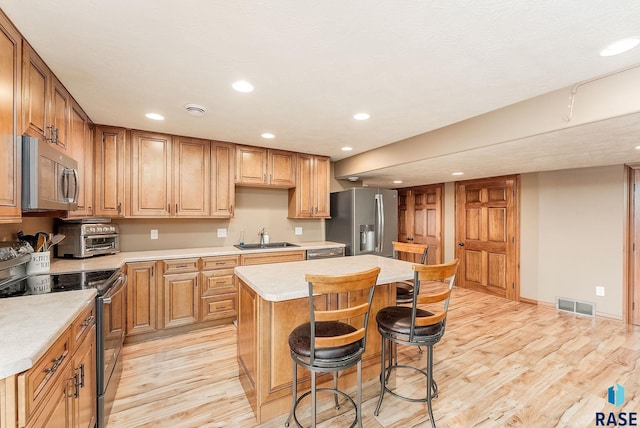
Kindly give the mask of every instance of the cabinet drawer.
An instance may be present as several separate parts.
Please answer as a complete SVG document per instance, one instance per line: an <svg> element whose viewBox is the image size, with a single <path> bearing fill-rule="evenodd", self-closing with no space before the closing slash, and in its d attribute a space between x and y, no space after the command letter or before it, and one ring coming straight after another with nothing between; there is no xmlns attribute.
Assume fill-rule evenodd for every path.
<svg viewBox="0 0 640 428"><path fill-rule="evenodd" d="M239 264L239 258L238 254L233 256L226 256L208 257L202 258L202 270L220 269L229 268L233 268Z"/></svg>
<svg viewBox="0 0 640 428"><path fill-rule="evenodd" d="M78 344L80 344L95 323L96 318L95 315L95 301L92 301L82 312L81 314L77 316L72 325L71 330L71 337L72 341L71 352L75 352Z"/></svg>
<svg viewBox="0 0 640 428"><path fill-rule="evenodd" d="M232 293L230 294L220 295L212 297L205 297L201 299L201 307L202 321L216 320L217 319L237 317L237 293Z"/></svg>
<svg viewBox="0 0 640 428"><path fill-rule="evenodd" d="M163 263L163 268L164 274L169 274L191 272L199 270L199 258L186 258L184 259L165 260Z"/></svg>
<svg viewBox="0 0 640 428"><path fill-rule="evenodd" d="M241 266L251 265L297 261L305 260L305 251L289 251L285 252L280 252L260 253L241 255Z"/></svg>
<svg viewBox="0 0 640 428"><path fill-rule="evenodd" d="M217 295L222 294L233 293L237 291L235 283L234 271L231 269L219 269L221 270L205 271L201 272L202 278L201 277L202 291L202 297Z"/></svg>
<svg viewBox="0 0 640 428"><path fill-rule="evenodd" d="M64 371L71 357L71 329L68 328L36 363L32 368L18 376L18 408L20 425L23 426L32 415L47 393Z"/></svg>

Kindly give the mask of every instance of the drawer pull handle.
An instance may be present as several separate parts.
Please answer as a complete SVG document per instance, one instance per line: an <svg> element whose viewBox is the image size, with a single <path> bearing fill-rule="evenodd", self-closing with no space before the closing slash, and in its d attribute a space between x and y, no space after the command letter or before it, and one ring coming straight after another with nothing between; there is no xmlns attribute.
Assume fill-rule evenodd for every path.
<svg viewBox="0 0 640 428"><path fill-rule="evenodd" d="M226 309L226 306L216 306L216 310L222 310Z"/></svg>
<svg viewBox="0 0 640 428"><path fill-rule="evenodd" d="M79 397L79 388L80 390L79 377L77 371L73 376L72 381L73 379L74 385L74 393L70 395L70 397L77 398Z"/></svg>
<svg viewBox="0 0 640 428"><path fill-rule="evenodd" d="M47 373L54 374L65 358L66 356L68 351L65 350L61 356L57 358L52 360L53 364L51 368L46 368L43 370Z"/></svg>
<svg viewBox="0 0 640 428"><path fill-rule="evenodd" d="M83 363L79 366L80 374L80 387L84 387L85 385L85 364Z"/></svg>
<svg viewBox="0 0 640 428"><path fill-rule="evenodd" d="M81 327L85 328L90 325L91 325L94 319L94 318L93 314L86 319L85 320L81 325Z"/></svg>

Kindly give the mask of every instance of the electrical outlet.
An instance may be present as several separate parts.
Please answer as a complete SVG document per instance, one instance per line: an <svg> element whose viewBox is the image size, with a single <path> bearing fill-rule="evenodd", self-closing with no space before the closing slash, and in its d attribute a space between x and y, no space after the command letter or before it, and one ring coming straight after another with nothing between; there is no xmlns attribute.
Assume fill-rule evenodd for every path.
<svg viewBox="0 0 640 428"><path fill-rule="evenodd" d="M222 238L227 237L227 229L225 228L218 228L217 231L217 236L218 238Z"/></svg>
<svg viewBox="0 0 640 428"><path fill-rule="evenodd" d="M603 286L596 286L596 296L605 296L605 287Z"/></svg>
<svg viewBox="0 0 640 428"><path fill-rule="evenodd" d="M156 229L152 229L150 232L150 239L153 240L157 240L158 238L158 230Z"/></svg>
<svg viewBox="0 0 640 428"><path fill-rule="evenodd" d="M295 227L295 235L302 235L303 233L303 228L301 227Z"/></svg>

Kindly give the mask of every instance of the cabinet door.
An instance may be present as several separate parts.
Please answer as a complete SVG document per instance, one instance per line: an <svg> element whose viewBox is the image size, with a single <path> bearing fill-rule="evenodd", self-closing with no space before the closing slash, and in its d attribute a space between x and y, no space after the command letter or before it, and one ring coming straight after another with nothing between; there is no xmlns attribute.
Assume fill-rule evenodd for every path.
<svg viewBox="0 0 640 428"><path fill-rule="evenodd" d="M268 169L269 173L267 181L270 186L276 187L291 188L296 186L296 154L292 152L268 149Z"/></svg>
<svg viewBox="0 0 640 428"><path fill-rule="evenodd" d="M94 143L95 151L95 216L118 217L125 216L125 171L126 167L125 152L125 130L121 128L97 126L95 132L95 139Z"/></svg>
<svg viewBox="0 0 640 428"><path fill-rule="evenodd" d="M164 276L163 298L164 316L164 327L169 328L197 323L199 319L199 303L200 297L198 276L198 272L192 272L190 273L176 274Z"/></svg>
<svg viewBox="0 0 640 428"><path fill-rule="evenodd" d="M20 143L18 136L23 133L19 130L20 112L19 92L21 85L20 77L21 63L21 36L0 11L0 85L3 89L0 99L0 146L0 191L0 222L21 222L20 189Z"/></svg>
<svg viewBox="0 0 640 428"><path fill-rule="evenodd" d="M88 335L77 350L74 356L73 361L74 372L72 377L74 382L71 393L74 399L72 408L74 419L73 427L84 428L91 428L95 426L96 420L96 348L96 328L95 324Z"/></svg>
<svg viewBox="0 0 640 428"><path fill-rule="evenodd" d="M156 308L156 287L155 262L143 262L139 263L131 263L127 264L128 287L127 310L127 335L142 333L152 332L157 330Z"/></svg>
<svg viewBox="0 0 640 428"><path fill-rule="evenodd" d="M52 75L52 83L51 102L50 106L51 110L51 124L55 132L52 142L61 150L66 150L68 145L68 137L71 107L71 96L60 82Z"/></svg>
<svg viewBox="0 0 640 428"><path fill-rule="evenodd" d="M30 420L26 426L36 428L46 427L67 428L74 428L74 424L72 408L73 404L72 397L74 387L72 369L72 365L68 364L63 367L62 373L53 387L50 393L42 404L38 413Z"/></svg>
<svg viewBox="0 0 640 428"><path fill-rule="evenodd" d="M330 179L330 159L326 157L316 156L314 158L314 176L315 182L313 186L315 206L314 217L321 218L328 218L330 215L329 199Z"/></svg>
<svg viewBox="0 0 640 428"><path fill-rule="evenodd" d="M91 216L92 204L89 198L92 198L93 192L88 190L92 189L93 181L92 177L93 169L87 162L91 160L87 155L87 151L93 153L88 124L88 117L76 102L72 102L68 146L67 150L70 156L78 162L78 172L80 183L80 188L78 196L78 209L69 213L69 217Z"/></svg>
<svg viewBox="0 0 640 428"><path fill-rule="evenodd" d="M236 173L235 182L239 185L267 185L267 150L263 148L248 146L236 146Z"/></svg>
<svg viewBox="0 0 640 428"><path fill-rule="evenodd" d="M211 149L211 216L214 217L222 217L226 218L233 217L233 210L235 202L235 191L234 174L235 168L234 149L234 145L225 143L211 142Z"/></svg>
<svg viewBox="0 0 640 428"><path fill-rule="evenodd" d="M201 296L204 297L237 292L237 288L235 282L235 277L233 269L218 269L220 270L203 271L200 273L201 277Z"/></svg>
<svg viewBox="0 0 640 428"><path fill-rule="evenodd" d="M131 177L131 205L130 216L135 217L169 217L171 213L170 201L171 193L171 137L167 135L133 131L131 145L132 150Z"/></svg>
<svg viewBox="0 0 640 428"><path fill-rule="evenodd" d="M51 128L46 128L51 125L49 115L49 99L51 91L51 73L46 65L32 48L25 42L23 45L23 59L24 63L23 68L23 132L38 138L51 140Z"/></svg>
<svg viewBox="0 0 640 428"><path fill-rule="evenodd" d="M314 213L315 208L313 187L314 183L313 170L314 157L311 155L299 153L297 157L297 167L298 171L296 188L289 191L289 217L298 218L312 218Z"/></svg>
<svg viewBox="0 0 640 428"><path fill-rule="evenodd" d="M180 217L209 217L210 205L210 188L211 184L210 173L210 141L181 137L174 137L173 142L174 158L174 178L173 199L175 207L174 215Z"/></svg>

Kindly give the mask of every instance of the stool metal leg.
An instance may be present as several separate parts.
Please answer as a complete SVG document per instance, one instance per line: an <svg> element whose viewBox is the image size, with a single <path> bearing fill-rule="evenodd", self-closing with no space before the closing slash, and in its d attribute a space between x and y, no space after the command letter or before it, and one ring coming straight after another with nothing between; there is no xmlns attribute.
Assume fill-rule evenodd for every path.
<svg viewBox="0 0 640 428"><path fill-rule="evenodd" d="M433 345L427 345L427 400L428 409L429 417L431 422L432 428L436 428L433 414L432 403L433 374Z"/></svg>
<svg viewBox="0 0 640 428"><path fill-rule="evenodd" d="M312 379L311 388L311 427L315 427L316 425L316 375L315 371L311 371L311 381Z"/></svg>
<svg viewBox="0 0 640 428"><path fill-rule="evenodd" d="M294 361L293 363L292 386L292 403L291 410L287 419L285 423L285 427L289 427L290 421L294 413L296 405L297 397L297 365Z"/></svg>
<svg viewBox="0 0 640 428"><path fill-rule="evenodd" d="M385 387L387 380L385 360L386 354L386 348L387 340L383 335L382 339L381 356L381 365L380 380L381 388L379 397L377 405L374 413L375 417L379 415L379 411L381 406L385 391Z"/></svg>
<svg viewBox="0 0 640 428"><path fill-rule="evenodd" d="M333 388L336 390L338 390L337 378L337 372L334 371L333 374ZM334 395L335 405L335 409L339 411L338 394L332 394Z"/></svg>
<svg viewBox="0 0 640 428"><path fill-rule="evenodd" d="M362 428L362 360L360 359L357 364L357 395L356 416L359 428Z"/></svg>

